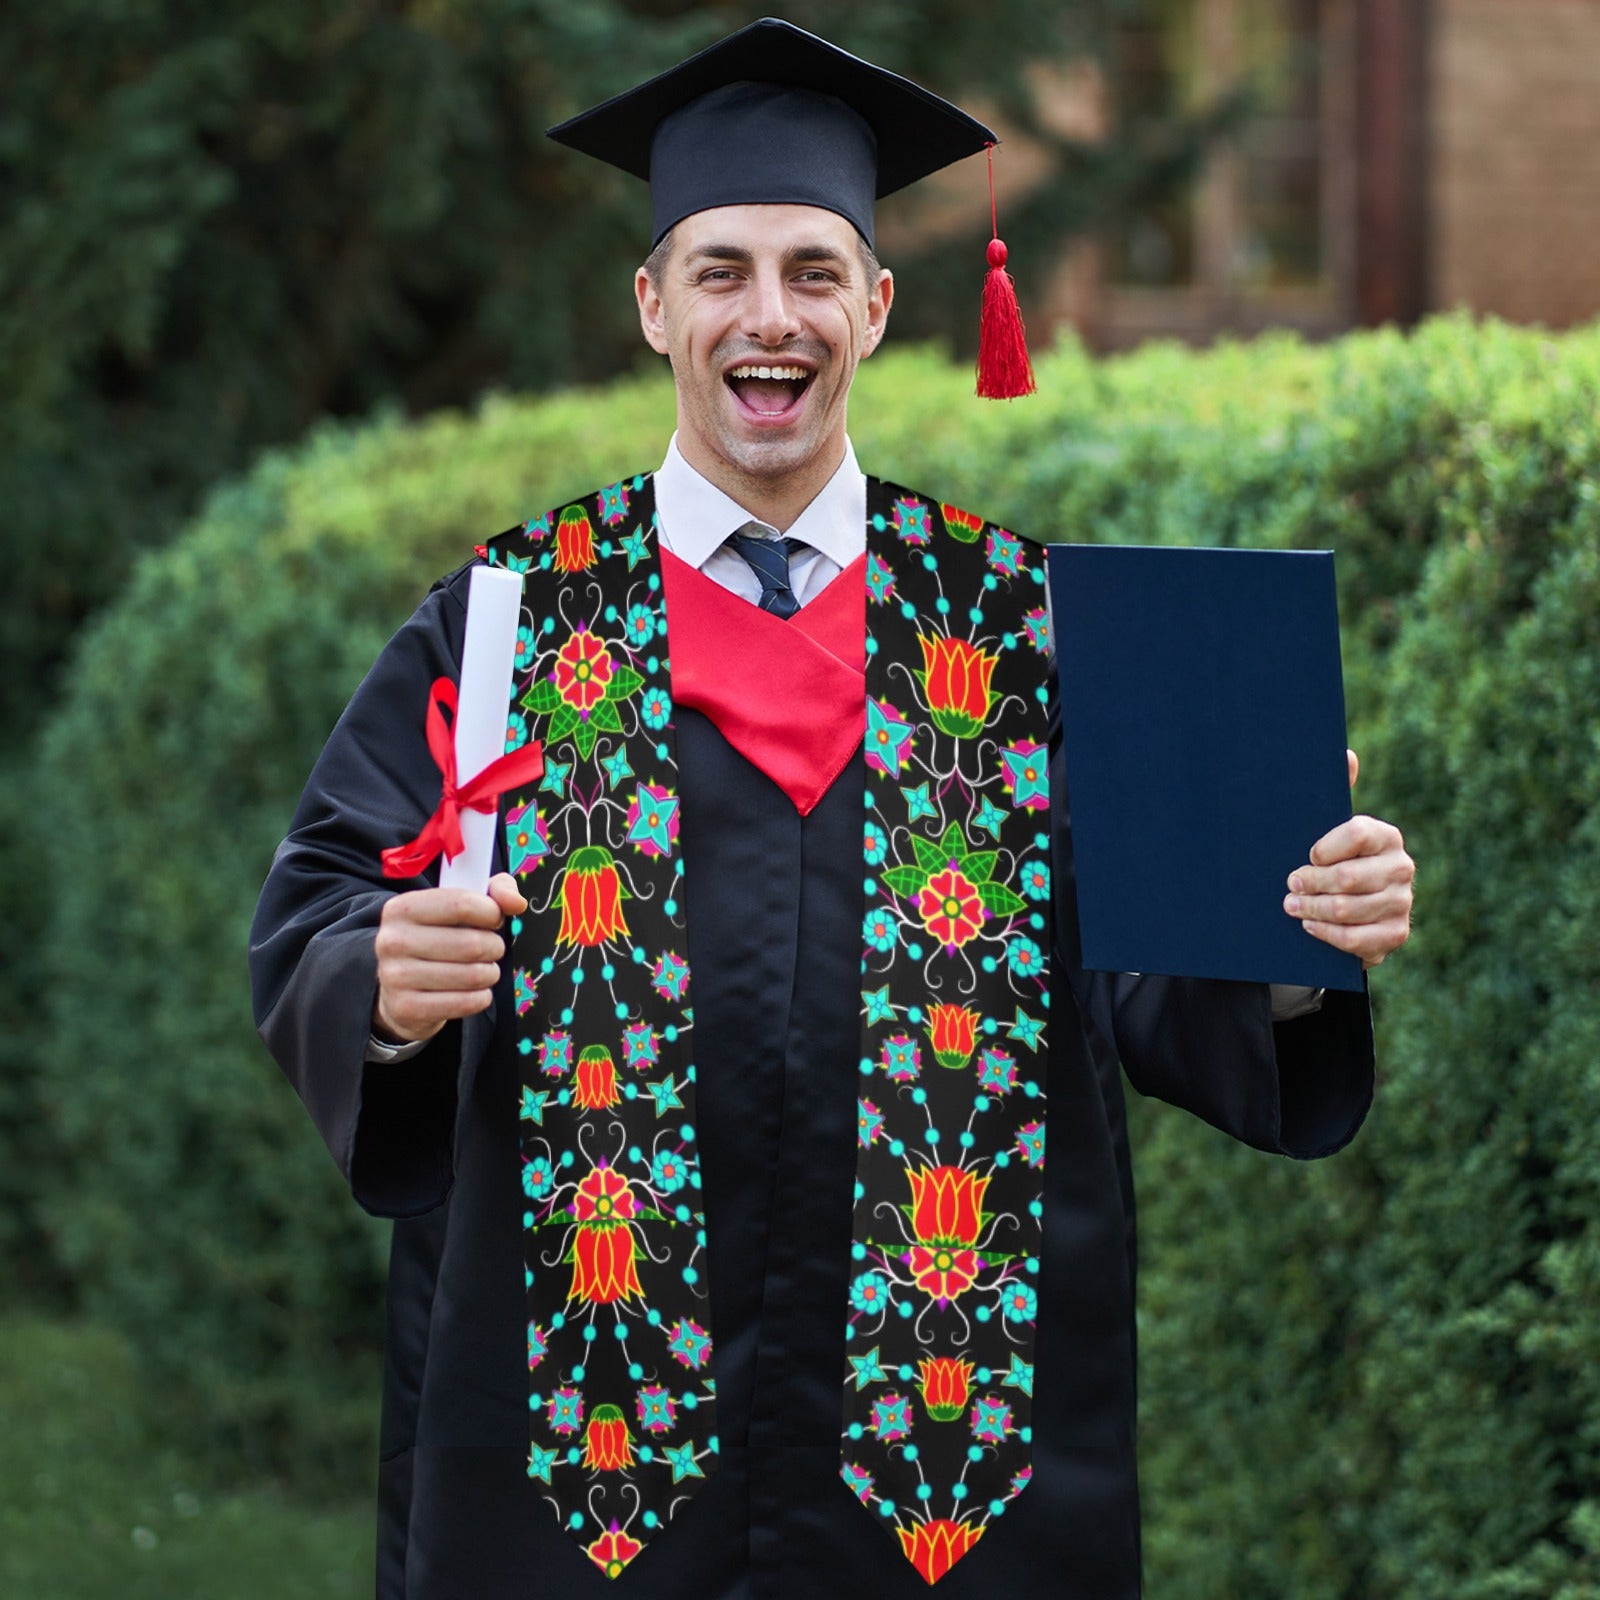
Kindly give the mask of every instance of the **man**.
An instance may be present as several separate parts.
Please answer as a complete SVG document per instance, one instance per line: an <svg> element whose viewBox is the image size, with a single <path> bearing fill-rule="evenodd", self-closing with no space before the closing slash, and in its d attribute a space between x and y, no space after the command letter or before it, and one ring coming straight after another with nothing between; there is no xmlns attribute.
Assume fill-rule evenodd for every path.
<svg viewBox="0 0 1600 1600"><path fill-rule="evenodd" d="M431 684L459 676L466 569L441 583L383 653L328 743L265 888L252 943L260 1024L364 1207L396 1218L382 1470L381 1594L429 1597L596 1594L614 1577L657 1595L692 1597L1018 1593L1112 1600L1138 1593L1131 1196L1117 1056L1138 1085L1265 1149L1320 1156L1352 1136L1372 1094L1371 1035L1365 996L1080 971L1060 756L1051 746L1040 560L1005 529L860 474L845 432L853 371L881 340L894 288L871 252L871 199L993 137L953 108L784 24L763 22L556 132L651 179L655 246L635 285L644 338L673 365L679 427L661 468L531 520L491 543L489 560L525 573L527 613L507 744L543 754L503 803L505 866L485 895L384 882L379 853L419 832L442 786L422 730ZM1286 867L1288 915L1373 965L1406 938L1412 866L1393 827L1357 816Z"/></svg>

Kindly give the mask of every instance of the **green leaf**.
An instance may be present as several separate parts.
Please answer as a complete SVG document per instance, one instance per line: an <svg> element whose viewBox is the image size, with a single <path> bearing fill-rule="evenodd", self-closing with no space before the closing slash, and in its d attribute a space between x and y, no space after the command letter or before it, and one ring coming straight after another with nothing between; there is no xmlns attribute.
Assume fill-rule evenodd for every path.
<svg viewBox="0 0 1600 1600"><path fill-rule="evenodd" d="M591 711L589 725L597 732L623 732L622 723L617 706L608 699L600 702Z"/></svg>
<svg viewBox="0 0 1600 1600"><path fill-rule="evenodd" d="M942 869L947 864L948 856L940 844L914 835L912 841L919 868L924 872L930 874Z"/></svg>
<svg viewBox="0 0 1600 1600"><path fill-rule="evenodd" d="M562 698L554 682L549 679L540 679L523 695L521 703L524 708L536 714L544 715L553 713L566 703Z"/></svg>
<svg viewBox="0 0 1600 1600"><path fill-rule="evenodd" d="M977 886L980 899L988 913L998 916L1013 914L1026 910L1027 904L1022 897L1003 885L985 882Z"/></svg>
<svg viewBox="0 0 1600 1600"><path fill-rule="evenodd" d="M580 721L577 711L569 704L563 701L555 710L545 736L548 741L555 742L568 736Z"/></svg>
<svg viewBox="0 0 1600 1600"><path fill-rule="evenodd" d="M939 848L945 859L959 862L964 861L967 851L965 840L959 823L952 822L939 842Z"/></svg>
<svg viewBox="0 0 1600 1600"><path fill-rule="evenodd" d="M908 899L918 895L927 885L930 874L920 868L909 866L900 866L889 869L881 874L882 881L897 895Z"/></svg>
<svg viewBox="0 0 1600 1600"><path fill-rule="evenodd" d="M573 732L573 742L581 758L587 759L592 752L597 736L597 731L593 720L579 721Z"/></svg>
<svg viewBox="0 0 1600 1600"><path fill-rule="evenodd" d="M998 858L998 851L975 852L966 856L963 865L963 872L975 886L980 886L991 880Z"/></svg>
<svg viewBox="0 0 1600 1600"><path fill-rule="evenodd" d="M624 665L615 665L606 689L606 702L622 701L635 693L642 687L645 680L642 675L635 670Z"/></svg>

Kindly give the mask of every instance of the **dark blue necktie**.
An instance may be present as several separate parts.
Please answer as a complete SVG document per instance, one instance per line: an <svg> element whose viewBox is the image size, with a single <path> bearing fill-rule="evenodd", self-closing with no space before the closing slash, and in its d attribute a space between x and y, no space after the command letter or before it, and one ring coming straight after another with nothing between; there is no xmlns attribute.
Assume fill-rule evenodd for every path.
<svg viewBox="0 0 1600 1600"><path fill-rule="evenodd" d="M785 537L773 538L762 537L741 530L730 535L727 541L753 570L761 584L759 607L782 619L789 619L800 607L791 587L789 565L791 557L805 546L804 541ZM758 527L762 524L752 523L745 527Z"/></svg>

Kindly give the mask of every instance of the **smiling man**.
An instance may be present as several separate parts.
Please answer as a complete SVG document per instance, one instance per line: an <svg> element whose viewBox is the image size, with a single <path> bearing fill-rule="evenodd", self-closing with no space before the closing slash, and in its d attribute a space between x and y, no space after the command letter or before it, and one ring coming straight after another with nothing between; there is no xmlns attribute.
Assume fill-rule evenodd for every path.
<svg viewBox="0 0 1600 1600"><path fill-rule="evenodd" d="M1134 1407L1132 1200L1120 1075L1265 1151L1317 1157L1353 1136L1373 1092L1366 997L1081 970L1039 548L938 498L864 476L845 432L852 377L882 339L894 286L872 252L872 200L993 138L953 106L785 24L767 21L554 131L557 138L650 180L654 245L634 284L644 338L673 366L678 426L661 466L524 520L488 545L488 561L525 574L525 615L507 746L542 753L502 802L501 867L484 896L383 878L380 852L417 834L441 795L422 720L433 682L459 676L467 568L442 581L386 649L328 742L265 887L251 944L258 1020L362 1205L395 1220L381 1486L378 1593L427 1600L600 1595L614 1579L663 1600L893 1600L921 1593L1130 1600L1140 1586ZM1374 965L1406 939L1412 866L1392 826L1358 816L1286 863L1287 915Z"/></svg>

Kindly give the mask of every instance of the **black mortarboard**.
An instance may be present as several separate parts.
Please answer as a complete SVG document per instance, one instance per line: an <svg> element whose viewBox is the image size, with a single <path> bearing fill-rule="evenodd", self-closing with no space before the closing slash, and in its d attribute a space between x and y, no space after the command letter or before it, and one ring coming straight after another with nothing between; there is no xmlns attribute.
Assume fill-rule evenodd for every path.
<svg viewBox="0 0 1600 1600"><path fill-rule="evenodd" d="M754 22L654 78L548 130L550 138L650 181L655 243L683 217L718 206L757 203L807 204L837 212L873 243L873 201L998 141L992 131L947 101L903 77L872 65L785 21L769 18Z"/></svg>

